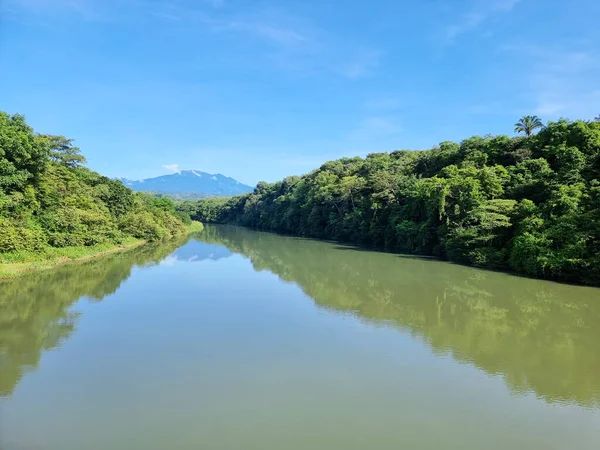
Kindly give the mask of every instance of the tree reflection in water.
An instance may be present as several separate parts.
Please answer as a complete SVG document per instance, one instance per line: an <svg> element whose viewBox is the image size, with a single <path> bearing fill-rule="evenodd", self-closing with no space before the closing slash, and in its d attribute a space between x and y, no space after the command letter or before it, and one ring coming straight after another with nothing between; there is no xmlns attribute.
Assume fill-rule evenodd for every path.
<svg viewBox="0 0 600 450"><path fill-rule="evenodd" d="M435 353L449 353L458 361L470 363L490 374L501 375L510 389L516 393L532 391L549 402L569 402L596 407L600 406L600 289L567 285L470 268L439 261L366 251L325 242L252 231L242 228L226 226L208 226L199 238L206 242L225 245L232 251L248 257L257 271L269 270L285 281L295 283L320 306L334 310L351 311L361 318L393 325L419 336L427 342Z"/></svg>

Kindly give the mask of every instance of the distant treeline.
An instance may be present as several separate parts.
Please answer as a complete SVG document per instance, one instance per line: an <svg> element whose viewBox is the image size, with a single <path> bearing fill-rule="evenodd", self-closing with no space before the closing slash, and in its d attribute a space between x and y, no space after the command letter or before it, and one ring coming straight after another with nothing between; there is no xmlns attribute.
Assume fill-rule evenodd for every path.
<svg viewBox="0 0 600 450"><path fill-rule="evenodd" d="M253 193L229 199L208 199L183 203L178 207L194 219L207 222L228 223L303 236L338 240L377 246L395 251L431 255L470 265L512 270L532 276L600 286L600 122L558 120L543 126L537 117L524 117L516 126L515 130L526 134L518 137L498 136L471 137L459 143L445 141L431 150L369 154L366 158L344 158L326 163L307 175L289 177L272 184L259 182Z"/></svg>
<svg viewBox="0 0 600 450"><path fill-rule="evenodd" d="M186 214L175 211L174 202L168 199L161 199L134 192L124 186L122 182L110 179L84 167L85 158L71 140L61 136L36 134L21 115L10 115L0 111L0 254L18 254L22 252L40 252L53 247L89 246L110 243L119 244L129 237L154 241L169 238L184 233L190 220Z"/></svg>
<svg viewBox="0 0 600 450"><path fill-rule="evenodd" d="M199 192L189 192L169 193L150 191L143 191L148 195L153 197L160 198L167 198L177 202L179 201L203 199L211 196L212 195Z"/></svg>

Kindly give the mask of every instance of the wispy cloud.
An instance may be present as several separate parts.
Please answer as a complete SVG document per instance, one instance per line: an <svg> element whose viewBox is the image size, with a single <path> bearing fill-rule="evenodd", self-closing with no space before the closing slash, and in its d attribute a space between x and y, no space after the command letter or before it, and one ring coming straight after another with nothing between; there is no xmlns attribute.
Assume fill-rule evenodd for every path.
<svg viewBox="0 0 600 450"><path fill-rule="evenodd" d="M488 103L479 103L470 105L466 108L466 112L475 115L488 115L501 114L506 112L507 108L502 102L496 101L492 101Z"/></svg>
<svg viewBox="0 0 600 450"><path fill-rule="evenodd" d="M391 119L379 117L371 117L364 120L363 128L367 130L382 133L396 133L401 130L399 126Z"/></svg>
<svg viewBox="0 0 600 450"><path fill-rule="evenodd" d="M362 50L354 59L339 66L338 71L344 76L349 79L354 80L367 76L372 75L379 66L382 53L380 50Z"/></svg>
<svg viewBox="0 0 600 450"><path fill-rule="evenodd" d="M522 94L534 113L551 118L556 118L563 116L574 118L590 118L597 113L597 106L600 102L600 92L597 81L600 77L600 54L592 48L586 48L564 44L560 47L528 44L524 45L505 46L503 49L514 54L528 62L527 67L522 75Z"/></svg>
<svg viewBox="0 0 600 450"><path fill-rule="evenodd" d="M243 8L235 8L226 0L203 0L199 1L155 0L0 0L4 9L30 12L36 19L50 22L55 19L66 20L84 20L92 22L107 22L154 21L157 27L171 27L176 32L183 29L185 33L209 32L215 35L227 35L255 43L252 60L259 64L296 74L301 76L323 74L333 75L351 80L358 80L374 75L380 67L383 53L379 49L365 47L355 42L350 42L326 30L315 26L313 20L281 9L259 5Z"/></svg>
<svg viewBox="0 0 600 450"><path fill-rule="evenodd" d="M219 31L235 31L247 33L281 45L291 45L310 42L308 38L300 32L291 28L287 28L267 23L240 19L242 20L224 21L212 21L213 29Z"/></svg>
<svg viewBox="0 0 600 450"><path fill-rule="evenodd" d="M222 11L218 13L208 10L204 6L208 4L216 8L222 8L226 3L222 0L203 0L200 5L196 4L185 4L173 2L164 2L152 3L146 6L146 12L150 15L172 21L181 21L191 23L216 33L235 33L257 38L280 45L291 45L304 43L309 44L312 40L305 31L295 22L294 18L282 13L275 13L268 10L259 9L251 13L241 13L235 10Z"/></svg>
<svg viewBox="0 0 600 450"><path fill-rule="evenodd" d="M404 106L404 102L399 98L393 95L382 97L374 97L367 100L364 104L365 108L370 110L381 111L392 111L397 110Z"/></svg>
<svg viewBox="0 0 600 450"><path fill-rule="evenodd" d="M204 2L209 4L215 8L220 8L224 6L225 6L226 3L225 0L203 0Z"/></svg>
<svg viewBox="0 0 600 450"><path fill-rule="evenodd" d="M230 10L217 14L195 6L184 6L179 3L166 2L154 5L149 12L153 16L174 22L192 23L216 34L225 34L236 35L244 39L252 39L267 46L257 47L257 52L261 52L277 68L302 74L331 73L352 80L357 80L374 74L380 65L382 54L381 50L352 45L314 26L312 22L284 11L261 7L245 12Z"/></svg>
<svg viewBox="0 0 600 450"><path fill-rule="evenodd" d="M82 8L85 3L85 0L4 0L6 4L18 6L33 10L38 10L43 9L49 7L68 7L76 9Z"/></svg>
<svg viewBox="0 0 600 450"><path fill-rule="evenodd" d="M367 140L382 137L388 137L399 133L403 130L394 118L390 117L372 116L374 117L368 117L364 119L356 130L351 133L350 138L353 140Z"/></svg>
<svg viewBox="0 0 600 450"><path fill-rule="evenodd" d="M60 15L67 13L74 14L88 21L104 21L108 18L100 11L100 4L87 0L4 0L4 2L0 2L0 13L4 7L9 12L13 12L26 11L40 16L49 14Z"/></svg>
<svg viewBox="0 0 600 450"><path fill-rule="evenodd" d="M453 43L458 36L473 30L478 27L492 16L499 13L507 13L514 9L522 0L477 0L472 8L461 16L461 20L453 24L446 28L445 37L447 44Z"/></svg>
<svg viewBox="0 0 600 450"><path fill-rule="evenodd" d="M180 165L175 163L171 164L164 164L161 166L171 172L175 173L179 173L181 170Z"/></svg>

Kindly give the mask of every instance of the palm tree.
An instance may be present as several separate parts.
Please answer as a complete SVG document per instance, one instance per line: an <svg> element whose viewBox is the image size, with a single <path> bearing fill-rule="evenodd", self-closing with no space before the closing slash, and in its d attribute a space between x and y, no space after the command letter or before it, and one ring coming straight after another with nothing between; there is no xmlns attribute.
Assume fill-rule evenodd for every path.
<svg viewBox="0 0 600 450"><path fill-rule="evenodd" d="M531 136L534 130L538 128L543 128L544 126L541 120L538 116L532 116L528 115L522 117L515 125L514 131L518 133L524 132L527 137Z"/></svg>

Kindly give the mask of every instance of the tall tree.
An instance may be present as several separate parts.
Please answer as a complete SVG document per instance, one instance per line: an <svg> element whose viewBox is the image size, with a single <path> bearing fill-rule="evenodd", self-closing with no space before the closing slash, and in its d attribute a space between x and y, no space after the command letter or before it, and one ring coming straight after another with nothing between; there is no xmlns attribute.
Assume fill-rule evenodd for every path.
<svg viewBox="0 0 600 450"><path fill-rule="evenodd" d="M532 115L534 116L528 115L522 117L515 125L514 131L518 133L524 133L528 137L532 135L535 129L539 128L543 128L544 126L541 120L538 116Z"/></svg>
<svg viewBox="0 0 600 450"><path fill-rule="evenodd" d="M42 135L43 138L47 139L50 146L50 155L51 159L65 166L73 168L78 167L86 163L85 157L80 153L80 149L73 145L73 140L63 136L53 135Z"/></svg>
<svg viewBox="0 0 600 450"><path fill-rule="evenodd" d="M49 154L49 146L45 140L39 138L25 121L24 116L16 114L12 115L0 111L0 190L9 193L15 190L21 191L29 181L45 170Z"/></svg>

